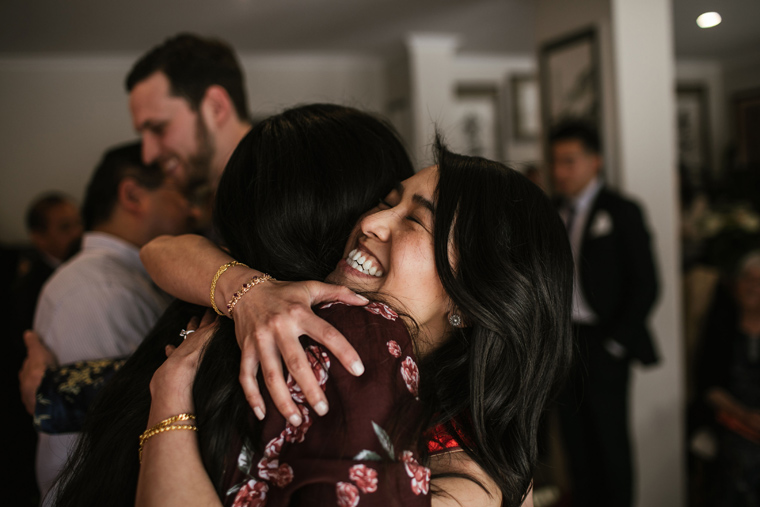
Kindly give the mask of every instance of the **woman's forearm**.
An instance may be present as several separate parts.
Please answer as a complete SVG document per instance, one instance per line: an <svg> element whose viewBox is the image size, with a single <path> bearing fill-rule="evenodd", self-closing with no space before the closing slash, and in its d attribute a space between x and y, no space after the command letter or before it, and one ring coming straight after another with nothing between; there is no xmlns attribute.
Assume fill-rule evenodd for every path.
<svg viewBox="0 0 760 507"><path fill-rule="evenodd" d="M171 295L188 302L210 307L210 284L220 266L234 259L212 242L202 236L194 235L182 235L180 236L159 236L141 248L140 257L147 271L156 284ZM236 289L254 274L261 274L254 270L236 266L230 268L219 278L215 293L218 308L224 312L226 304Z"/></svg>
<svg viewBox="0 0 760 507"><path fill-rule="evenodd" d="M150 438L144 446L136 496L136 505L146 507L159 506L163 507L202 506L222 506L212 483L203 466L199 450L196 432L189 430L165 431Z"/></svg>

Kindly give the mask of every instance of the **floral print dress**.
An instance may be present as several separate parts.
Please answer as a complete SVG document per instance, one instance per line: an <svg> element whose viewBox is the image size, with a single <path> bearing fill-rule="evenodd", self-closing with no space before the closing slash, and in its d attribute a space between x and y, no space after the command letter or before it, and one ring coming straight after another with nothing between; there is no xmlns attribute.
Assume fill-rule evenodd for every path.
<svg viewBox="0 0 760 507"><path fill-rule="evenodd" d="M338 303L329 303L318 309L317 314L332 324L350 341L362 358L366 372L360 377L353 377L325 348L303 336L302 342L313 370L328 399L330 410L323 418L313 413L298 385L289 376L288 385L292 397L301 411L304 422L298 427L292 426L279 414L265 389L262 393L267 404L267 416L264 420L261 441L256 446L246 441L232 450L225 478L226 494L224 505L234 507L274 507L294 505L353 507L402 505L430 506L430 470L419 464L415 453L410 449L395 448L394 443L405 439L391 437L410 436L420 407L418 399L419 373L409 334L397 314L385 304L374 302L364 307L353 307Z"/></svg>

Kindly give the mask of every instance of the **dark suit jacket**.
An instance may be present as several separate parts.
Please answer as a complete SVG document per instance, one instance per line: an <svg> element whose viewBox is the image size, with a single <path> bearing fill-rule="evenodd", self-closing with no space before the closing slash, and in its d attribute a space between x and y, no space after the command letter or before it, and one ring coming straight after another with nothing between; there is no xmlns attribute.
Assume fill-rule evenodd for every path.
<svg viewBox="0 0 760 507"><path fill-rule="evenodd" d="M595 198L586 223L581 245L580 282L584 297L599 319L598 326L604 330L605 334L625 347L630 358L635 358L643 364L657 363L657 355L651 334L648 328L647 319L657 297L658 285L650 238L639 206L603 186Z"/></svg>

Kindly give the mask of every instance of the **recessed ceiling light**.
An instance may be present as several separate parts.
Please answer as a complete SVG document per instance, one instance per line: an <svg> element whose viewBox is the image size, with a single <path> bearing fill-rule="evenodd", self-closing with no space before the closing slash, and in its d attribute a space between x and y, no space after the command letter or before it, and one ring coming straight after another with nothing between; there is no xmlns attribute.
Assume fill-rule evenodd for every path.
<svg viewBox="0 0 760 507"><path fill-rule="evenodd" d="M716 12L707 12L702 14L697 18L696 22L699 27L704 28L710 28L715 26L721 23L722 19L720 15Z"/></svg>

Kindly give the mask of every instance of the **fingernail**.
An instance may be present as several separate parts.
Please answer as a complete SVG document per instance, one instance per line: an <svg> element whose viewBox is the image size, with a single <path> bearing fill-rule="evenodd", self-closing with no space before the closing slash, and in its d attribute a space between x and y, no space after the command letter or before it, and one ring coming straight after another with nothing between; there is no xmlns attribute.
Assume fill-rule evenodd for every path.
<svg viewBox="0 0 760 507"><path fill-rule="evenodd" d="M300 426L302 422L302 418L298 415L296 414L292 414L288 419L289 423L293 426Z"/></svg>
<svg viewBox="0 0 760 507"><path fill-rule="evenodd" d="M365 297L359 294L355 294L357 297L366 303L367 302L369 302L369 300Z"/></svg>
<svg viewBox="0 0 760 507"><path fill-rule="evenodd" d="M363 374L365 370L363 363L360 361L355 361L351 366L351 370L354 375L359 376Z"/></svg>
<svg viewBox="0 0 760 507"><path fill-rule="evenodd" d="M325 415L328 411L328 406L326 402L324 401L320 401L313 407L317 414L321 416Z"/></svg>
<svg viewBox="0 0 760 507"><path fill-rule="evenodd" d="M259 420L263 420L265 416L265 412L258 406L257 406L253 408L253 410L256 416Z"/></svg>

